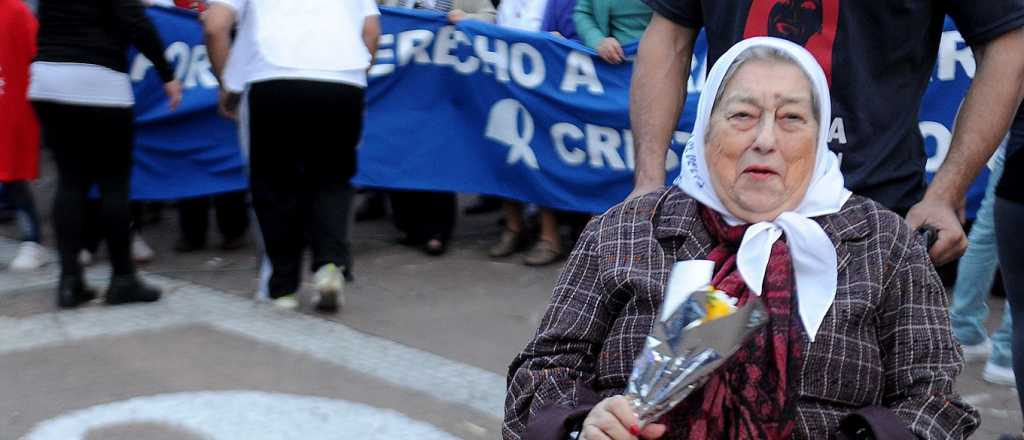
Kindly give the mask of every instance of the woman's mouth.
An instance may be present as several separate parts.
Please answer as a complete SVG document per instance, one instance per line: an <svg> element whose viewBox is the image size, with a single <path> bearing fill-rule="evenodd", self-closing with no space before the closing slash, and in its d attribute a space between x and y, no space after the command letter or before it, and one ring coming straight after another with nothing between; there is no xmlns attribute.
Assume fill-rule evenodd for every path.
<svg viewBox="0 0 1024 440"><path fill-rule="evenodd" d="M778 175L780 174L768 167L754 165L756 166L750 166L744 169L743 173L755 179L767 179Z"/></svg>

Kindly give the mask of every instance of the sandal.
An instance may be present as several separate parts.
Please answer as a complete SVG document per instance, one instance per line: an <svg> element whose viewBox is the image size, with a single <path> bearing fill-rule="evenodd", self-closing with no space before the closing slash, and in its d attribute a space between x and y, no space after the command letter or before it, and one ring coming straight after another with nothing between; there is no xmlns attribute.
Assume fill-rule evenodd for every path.
<svg viewBox="0 0 1024 440"><path fill-rule="evenodd" d="M523 264L530 266L543 266L551 264L561 260L564 255L561 246L546 240L539 240L535 245L523 258Z"/></svg>
<svg viewBox="0 0 1024 440"><path fill-rule="evenodd" d="M508 229L504 229L498 243L491 247L488 252L491 257L497 258L509 256L519 250L524 240L524 234L520 231L513 231Z"/></svg>

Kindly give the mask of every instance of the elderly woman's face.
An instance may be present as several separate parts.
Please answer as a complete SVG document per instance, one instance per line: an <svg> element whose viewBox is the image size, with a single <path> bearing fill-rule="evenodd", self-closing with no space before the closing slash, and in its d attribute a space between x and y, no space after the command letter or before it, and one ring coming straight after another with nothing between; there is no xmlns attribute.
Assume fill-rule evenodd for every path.
<svg viewBox="0 0 1024 440"><path fill-rule="evenodd" d="M749 222L771 221L784 211L795 209L804 197L815 161L815 146L818 129L812 102L811 84L799 67L789 63L751 60L743 64L733 75L712 112L706 146L706 155L713 187L726 208L739 219Z"/></svg>

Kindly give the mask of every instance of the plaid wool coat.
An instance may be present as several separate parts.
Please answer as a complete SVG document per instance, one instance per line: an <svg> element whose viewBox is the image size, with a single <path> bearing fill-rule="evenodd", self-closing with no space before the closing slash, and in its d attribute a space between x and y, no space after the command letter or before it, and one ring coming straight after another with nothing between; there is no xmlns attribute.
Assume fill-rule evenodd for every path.
<svg viewBox="0 0 1024 440"><path fill-rule="evenodd" d="M794 439L835 439L840 421L852 412L865 407L882 406L917 437L927 439L963 439L975 430L979 422L978 413L955 394L952 387L963 365L960 350L951 333L945 291L923 244L900 217L863 197L853 196L838 213L815 218L835 245L839 261L837 295L812 344L805 336L801 381L797 383L798 411ZM538 331L509 367L503 439L523 439L525 431L552 430L567 419L583 417L597 399L623 393L635 358L640 352L658 311L673 263L680 260L703 259L715 245L698 216L698 203L675 186L618 205L589 223L560 275ZM673 439L671 430L664 438Z"/></svg>

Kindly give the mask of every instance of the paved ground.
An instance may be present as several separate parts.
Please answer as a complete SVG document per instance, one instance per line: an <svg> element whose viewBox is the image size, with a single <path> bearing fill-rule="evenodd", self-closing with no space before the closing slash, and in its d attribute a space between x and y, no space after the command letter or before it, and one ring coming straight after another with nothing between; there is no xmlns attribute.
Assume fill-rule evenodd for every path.
<svg viewBox="0 0 1024 440"><path fill-rule="evenodd" d="M258 263L252 247L230 253L209 251L177 256L170 249L177 233L170 209L159 224L144 233L159 254L157 260L145 267L147 279L165 288L165 299L155 304L108 307L96 303L74 311L57 311L53 305L56 265L26 275L0 271L0 439L122 439L335 438L340 431L364 438L497 439L503 401L505 366L536 328L558 268L531 269L518 264L516 257L494 262L485 257L485 246L499 232L495 215L461 219L452 251L440 259L393 244L398 237L386 221L358 224L355 231L356 282L349 286L346 310L335 317L309 312L282 312L251 300ZM981 364L970 364L959 382L959 391L982 411L983 425L976 438L988 439L1022 426L1017 400L1009 388L990 386L980 380ZM91 284L103 287L108 269L103 263L89 269ZM13 255L16 242L0 238L0 269ZM53 181L43 181L37 188L45 194ZM12 228L3 227L0 235L13 236ZM1002 306L993 300L996 317Z"/></svg>

